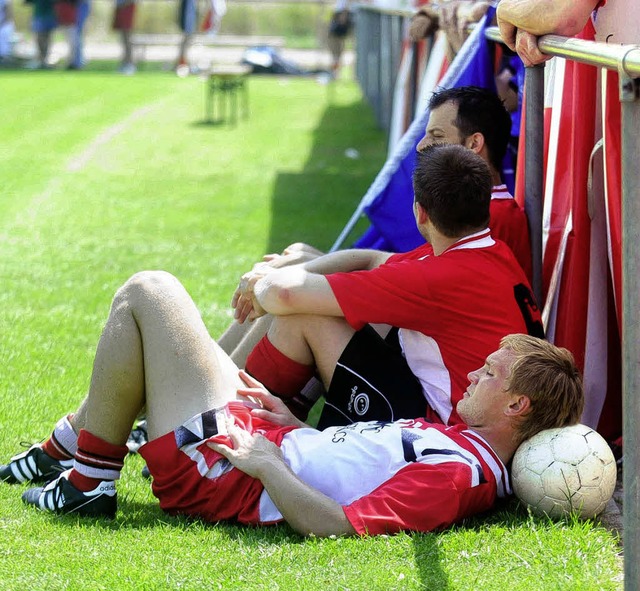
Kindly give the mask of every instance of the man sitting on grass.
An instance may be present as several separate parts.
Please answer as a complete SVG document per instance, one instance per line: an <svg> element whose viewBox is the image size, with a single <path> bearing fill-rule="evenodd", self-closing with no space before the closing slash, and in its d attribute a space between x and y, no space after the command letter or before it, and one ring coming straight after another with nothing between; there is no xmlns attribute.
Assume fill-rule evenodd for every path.
<svg viewBox="0 0 640 591"><path fill-rule="evenodd" d="M299 422L283 403L237 367L210 337L193 301L179 282L166 272L137 273L116 294L97 348L88 395L75 414L60 419L50 438L0 466L0 477L8 483L56 479L22 494L25 502L47 512L113 517L117 508L116 485L127 451L125 443L135 417L146 406L150 442L140 449L153 477L153 490L165 511L214 521L232 520L245 524L268 524L286 521L301 534L327 535L392 533L403 530L427 531L447 526L470 515L489 509L497 498L510 493L507 465L520 442L542 429L576 423L584 402L581 380L570 353L529 335L511 335L503 339L500 349L488 356L483 367L469 374L470 384L456 408L465 424L452 427L430 423L424 419L359 423L317 431Z"/></svg>
<svg viewBox="0 0 640 591"><path fill-rule="evenodd" d="M488 89L470 86L435 91L429 101L430 116L425 129L425 134L416 147L418 153L434 143L464 145L484 159L489 168L492 183L489 226L492 238L503 241L509 246L528 279L532 276L532 262L527 219L524 211L509 193L501 178L500 167L508 148L511 123L509 114L499 97ZM251 324L233 323L218 341L221 346L239 366L244 367L248 354L267 331L272 318L266 317ZM317 249L303 243L296 243L286 248L282 254L269 254L257 266L267 270L307 262L325 254ZM417 234L408 219L407 235ZM381 253L389 256L393 253Z"/></svg>
<svg viewBox="0 0 640 591"><path fill-rule="evenodd" d="M373 250L345 250L320 257L304 264L272 270L255 269L243 276L233 300L238 320L257 317L267 312L274 316L266 336L259 341L246 359L245 370L283 400L304 421L309 404L300 393L312 377L318 375L326 391L325 402L318 424L320 428L360 421L423 417L452 426L461 420L455 409L467 386L467 374L481 364L506 334L523 333L543 337L541 316L524 273L506 244L493 239L489 227L492 178L485 160L466 146L452 145L427 145L418 155L413 181L415 198L413 208L416 226L426 243L407 253L395 254ZM372 325L395 327L383 338Z"/></svg>

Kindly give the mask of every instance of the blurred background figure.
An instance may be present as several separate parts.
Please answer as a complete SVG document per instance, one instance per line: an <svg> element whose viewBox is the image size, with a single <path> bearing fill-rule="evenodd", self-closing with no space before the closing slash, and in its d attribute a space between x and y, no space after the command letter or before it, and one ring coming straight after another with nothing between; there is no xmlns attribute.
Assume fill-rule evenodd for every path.
<svg viewBox="0 0 640 591"><path fill-rule="evenodd" d="M12 55L12 39L14 32L13 10L12 9L11 0L0 0L0 63L11 59Z"/></svg>
<svg viewBox="0 0 640 591"><path fill-rule="evenodd" d="M223 16L226 14L227 10L226 0L210 0L210 4L202 25L202 31L210 35L218 34Z"/></svg>
<svg viewBox="0 0 640 591"><path fill-rule="evenodd" d="M80 69L84 66L83 47L83 32L85 23L90 11L90 0L56 0L54 7L57 21L59 26L63 28L69 46L67 70L76 70Z"/></svg>
<svg viewBox="0 0 640 591"><path fill-rule="evenodd" d="M469 35L469 26L478 22L485 14L490 6L490 2L474 0L451 0L440 5L440 27L446 34L449 46L450 53L452 57L456 55Z"/></svg>
<svg viewBox="0 0 640 591"><path fill-rule="evenodd" d="M74 24L71 29L70 51L69 62L67 69L77 70L83 68L85 64L84 53L84 27L91 10L91 5L90 0L78 0L76 7L76 19Z"/></svg>
<svg viewBox="0 0 640 591"><path fill-rule="evenodd" d="M421 7L412 18L409 29L409 36L411 40L416 42L425 38L438 28L446 34L448 45L449 61L453 59L462 46L469 35L469 26L479 21L485 14L490 6L489 2L478 0L449 0L449 1L434 3L428 2Z"/></svg>
<svg viewBox="0 0 640 591"><path fill-rule="evenodd" d="M334 79L338 77L341 64L342 55L344 51L346 39L353 27L353 17L349 8L349 4L348 0L338 0L331 18L328 31L328 46L331 56L331 74Z"/></svg>
<svg viewBox="0 0 640 591"><path fill-rule="evenodd" d="M125 75L133 75L136 71L136 67L133 61L133 51L131 39L135 10L135 0L116 0L113 24L113 29L120 32L123 51L121 64L118 71Z"/></svg>
<svg viewBox="0 0 640 591"><path fill-rule="evenodd" d="M188 52L194 34L197 28L197 0L180 0L178 16L178 23L182 33L182 37L180 42L176 64L176 72L180 75L185 75L189 73Z"/></svg>
<svg viewBox="0 0 640 591"><path fill-rule="evenodd" d="M55 13L53 0L28 0L33 7L32 20L32 30L36 36L36 59L27 66L32 69L45 69L49 67L48 61L51 39L51 35L57 26L57 22Z"/></svg>

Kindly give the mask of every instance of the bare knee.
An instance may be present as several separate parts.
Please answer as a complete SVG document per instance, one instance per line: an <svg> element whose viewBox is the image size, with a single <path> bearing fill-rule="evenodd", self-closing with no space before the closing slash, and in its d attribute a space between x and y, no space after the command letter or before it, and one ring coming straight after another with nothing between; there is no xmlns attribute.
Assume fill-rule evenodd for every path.
<svg viewBox="0 0 640 591"><path fill-rule="evenodd" d="M294 342L302 340L312 349L320 347L328 347L333 348L338 347L342 350L353 334L354 330L350 327L344 318L318 315L290 315L286 316L275 316L268 332L270 340L276 339L280 342Z"/></svg>
<svg viewBox="0 0 640 591"><path fill-rule="evenodd" d="M311 334L328 330L333 330L345 324L344 318L326 316L309 314L294 314L296 315L274 316L269 333L277 331L287 332L291 332L299 334Z"/></svg>
<svg viewBox="0 0 640 591"><path fill-rule="evenodd" d="M167 298L172 292L178 290L183 291L182 286L176 277L165 271L143 271L137 273L130 277L116 293L114 297L114 306L119 307L125 305L128 307L134 307Z"/></svg>

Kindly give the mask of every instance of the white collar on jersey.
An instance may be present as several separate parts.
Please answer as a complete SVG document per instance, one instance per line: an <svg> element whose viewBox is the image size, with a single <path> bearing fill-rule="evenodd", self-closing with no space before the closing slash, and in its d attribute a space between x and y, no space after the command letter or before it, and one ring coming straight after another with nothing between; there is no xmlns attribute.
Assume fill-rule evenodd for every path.
<svg viewBox="0 0 640 591"><path fill-rule="evenodd" d="M505 183L500 185L494 185L492 188L491 199L514 199L507 187Z"/></svg>
<svg viewBox="0 0 640 591"><path fill-rule="evenodd" d="M443 251L443 254L452 250L465 249L485 248L495 244L495 242L491 236L489 227L485 229L460 239Z"/></svg>

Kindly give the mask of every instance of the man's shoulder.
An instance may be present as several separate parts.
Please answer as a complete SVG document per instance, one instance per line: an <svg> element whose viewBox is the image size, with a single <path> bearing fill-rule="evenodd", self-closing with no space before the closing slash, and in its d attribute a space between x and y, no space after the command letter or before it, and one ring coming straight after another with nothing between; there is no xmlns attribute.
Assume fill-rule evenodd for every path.
<svg viewBox="0 0 640 591"><path fill-rule="evenodd" d="M390 256L385 263L385 264L401 262L402 261L423 260L429 257L433 256L433 249L430 243L425 243L409 251L401 253L396 253Z"/></svg>

